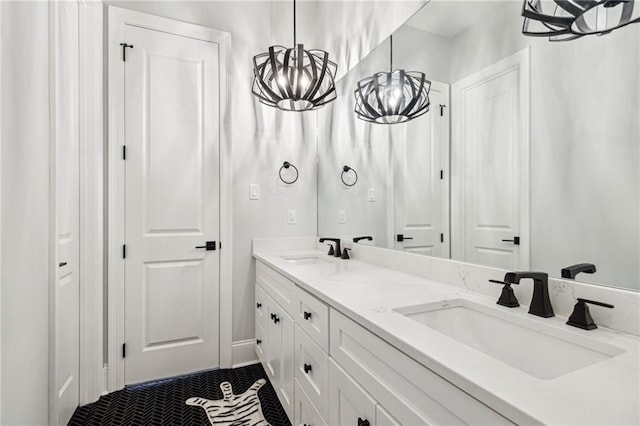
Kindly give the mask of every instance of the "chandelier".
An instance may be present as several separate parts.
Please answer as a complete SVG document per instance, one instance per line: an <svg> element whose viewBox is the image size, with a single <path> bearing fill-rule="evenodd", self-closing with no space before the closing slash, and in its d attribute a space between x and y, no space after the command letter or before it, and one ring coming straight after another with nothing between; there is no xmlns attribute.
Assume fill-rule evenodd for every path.
<svg viewBox="0 0 640 426"><path fill-rule="evenodd" d="M393 71L393 43L391 35L390 40L390 70L386 72L379 72L359 81L354 92L355 98L355 112L358 118L368 122L384 124L393 124L406 122L422 115L429 111L430 102L429 97L431 82L427 80L424 73L399 69Z"/></svg>
<svg viewBox="0 0 640 426"><path fill-rule="evenodd" d="M293 32L294 48L287 48L277 45L269 47L268 51L257 55L253 59L254 79L252 91L261 103L287 111L306 111L316 109L336 99L336 94L334 81L338 64L330 61L328 53L322 50L305 50L303 44L297 44L296 33L296 1L293 0Z"/></svg>
<svg viewBox="0 0 640 426"><path fill-rule="evenodd" d="M524 0L522 15L524 17L523 34L529 36L548 36L550 41L566 41L593 34L602 35L629 24L640 22L640 7L636 7L635 0L544 0Z"/></svg>

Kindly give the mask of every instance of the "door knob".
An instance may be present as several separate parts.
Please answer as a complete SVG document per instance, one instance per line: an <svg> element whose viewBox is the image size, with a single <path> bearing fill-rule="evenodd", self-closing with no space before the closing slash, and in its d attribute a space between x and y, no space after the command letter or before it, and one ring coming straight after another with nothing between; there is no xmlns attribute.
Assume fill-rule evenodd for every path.
<svg viewBox="0 0 640 426"><path fill-rule="evenodd" d="M206 249L208 251L215 251L216 249L216 241L207 241L205 245L203 246L197 246L194 248L199 249L203 248Z"/></svg>
<svg viewBox="0 0 640 426"><path fill-rule="evenodd" d="M411 240L414 238L412 237L407 237L402 234L397 234L397 242L401 242L405 240Z"/></svg>
<svg viewBox="0 0 640 426"><path fill-rule="evenodd" d="M516 245L520 245L520 237L518 236L514 236L513 239L502 239L502 242L513 242L515 246Z"/></svg>

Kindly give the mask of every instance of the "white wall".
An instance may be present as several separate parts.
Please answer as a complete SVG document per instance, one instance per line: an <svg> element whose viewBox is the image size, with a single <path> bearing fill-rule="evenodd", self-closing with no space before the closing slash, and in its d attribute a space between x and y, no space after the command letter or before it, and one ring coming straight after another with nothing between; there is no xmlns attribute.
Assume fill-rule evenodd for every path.
<svg viewBox="0 0 640 426"><path fill-rule="evenodd" d="M640 266L637 261L640 255L640 197L638 191L640 184L640 128L638 122L640 111L640 90L638 76L640 68L640 25L631 25L601 37L586 37L565 43L552 43L545 39L521 36L520 4L507 4L491 17L472 27L452 39L451 82L455 81L527 46L531 48L531 267L558 276L562 267L581 262L591 262L597 264L598 272L592 276L583 274L580 279L640 290Z"/></svg>
<svg viewBox="0 0 640 426"><path fill-rule="evenodd" d="M49 269L50 263L49 240L49 115L48 4L44 2L2 2L1 33L2 75L1 88L2 116L1 199L2 213L1 283L2 347L1 413L0 424L7 425L32 424L46 424L48 420L48 349Z"/></svg>

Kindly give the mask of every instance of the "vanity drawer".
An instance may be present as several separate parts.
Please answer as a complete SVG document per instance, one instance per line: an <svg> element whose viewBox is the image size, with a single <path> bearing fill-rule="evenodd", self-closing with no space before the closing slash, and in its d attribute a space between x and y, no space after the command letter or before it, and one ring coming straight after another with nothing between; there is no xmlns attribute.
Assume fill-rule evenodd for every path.
<svg viewBox="0 0 640 426"><path fill-rule="evenodd" d="M296 379L295 384L295 425L320 426L326 426L328 425L312 403L311 401Z"/></svg>
<svg viewBox="0 0 640 426"><path fill-rule="evenodd" d="M425 424L429 425L450 424L497 425L512 424L508 420L455 386L332 308L330 317L330 340L331 356L359 383L400 423L406 425Z"/></svg>
<svg viewBox="0 0 640 426"><path fill-rule="evenodd" d="M297 299L297 311L295 321L325 352L329 353L329 307L324 303L298 286L297 290L298 294Z"/></svg>
<svg viewBox="0 0 640 426"><path fill-rule="evenodd" d="M297 315L296 308L297 287L292 281L259 261L256 261L256 281L273 299L293 317Z"/></svg>
<svg viewBox="0 0 640 426"><path fill-rule="evenodd" d="M261 286L257 285L255 287L255 315L256 323L258 323L264 328L268 327L267 326L268 313L267 298L264 290Z"/></svg>
<svg viewBox="0 0 640 426"><path fill-rule="evenodd" d="M329 356L296 324L295 329L295 377L321 415L326 419L328 412L328 368Z"/></svg>

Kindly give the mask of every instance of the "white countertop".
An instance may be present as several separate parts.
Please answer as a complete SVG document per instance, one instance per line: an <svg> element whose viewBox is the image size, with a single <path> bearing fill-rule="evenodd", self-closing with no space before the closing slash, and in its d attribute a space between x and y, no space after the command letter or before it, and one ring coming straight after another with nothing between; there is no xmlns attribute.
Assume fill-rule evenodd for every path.
<svg viewBox="0 0 640 426"><path fill-rule="evenodd" d="M460 298L494 308L501 289L497 286L495 298L460 288L353 259L347 260L335 259L317 250L277 251L256 251L253 255L303 288L425 366L517 424L600 425L640 425L640 338L601 327L595 330L588 331L567 326L565 317L540 318L527 313L527 307L504 308L504 314L522 317L545 326L551 326L621 348L624 353L584 368L547 380L537 378L472 348L400 314L393 309ZM285 260L282 256L300 256L315 255L331 262L319 264L296 264ZM554 362L553 355L540 352L549 364Z"/></svg>

